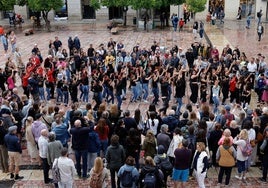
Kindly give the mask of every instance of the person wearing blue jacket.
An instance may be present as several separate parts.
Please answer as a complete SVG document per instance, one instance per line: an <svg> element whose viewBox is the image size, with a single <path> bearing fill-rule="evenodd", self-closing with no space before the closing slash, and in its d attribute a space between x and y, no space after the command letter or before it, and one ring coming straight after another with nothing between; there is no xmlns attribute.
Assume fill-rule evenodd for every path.
<svg viewBox="0 0 268 188"><path fill-rule="evenodd" d="M89 137L88 154L88 171L89 173L92 168L93 168L95 159L97 158L97 154L100 152L100 147L101 145L99 137L97 133L94 129L94 126L92 126L90 127L91 131L89 133Z"/></svg>
<svg viewBox="0 0 268 188"><path fill-rule="evenodd" d="M55 122L52 123L52 132L54 132L56 136L56 140L58 140L62 143L63 147L67 147L68 149L68 142L70 138L70 135L68 131L68 126L64 123L62 121L62 116L60 114L56 114L54 118L55 118Z"/></svg>
<svg viewBox="0 0 268 188"><path fill-rule="evenodd" d="M128 185L129 181L126 179L123 178L127 178L125 174L124 176L124 172L127 171L132 172L132 176L131 177L132 181L132 185L131 188L136 188L137 188L139 177L139 173L135 166L134 167L135 161L135 160L132 156L128 156L124 165L120 168L118 172L118 176L120 179L120 188L130 188L130 187L124 184L127 183Z"/></svg>
<svg viewBox="0 0 268 188"><path fill-rule="evenodd" d="M23 176L19 176L19 165L22 151L19 138L16 136L17 130L17 126L12 126L8 128L9 133L5 135L4 139L7 147L9 159L9 165L10 179L19 180L20 180L24 178ZM15 170L14 168L15 165Z"/></svg>

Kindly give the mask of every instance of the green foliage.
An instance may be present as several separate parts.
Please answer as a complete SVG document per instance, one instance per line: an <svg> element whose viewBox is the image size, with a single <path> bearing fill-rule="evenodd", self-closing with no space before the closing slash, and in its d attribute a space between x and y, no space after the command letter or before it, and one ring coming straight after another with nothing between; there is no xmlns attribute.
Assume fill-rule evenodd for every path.
<svg viewBox="0 0 268 188"><path fill-rule="evenodd" d="M64 4L62 0L28 0L28 5L31 10L38 11L43 11L48 12L53 9L55 10L59 10Z"/></svg>
<svg viewBox="0 0 268 188"><path fill-rule="evenodd" d="M157 8L170 6L171 5L179 5L185 3L185 0L129 0L131 1L130 4L132 7L132 8L136 10L144 8L145 9Z"/></svg>
<svg viewBox="0 0 268 188"><path fill-rule="evenodd" d="M189 5L189 10L194 13L201 12L205 10L205 6L207 2L207 0L186 0L186 4Z"/></svg>
<svg viewBox="0 0 268 188"><path fill-rule="evenodd" d="M99 1L100 0L91 0L90 3L90 4L94 9L95 10L99 10L101 6L101 5Z"/></svg>
<svg viewBox="0 0 268 188"><path fill-rule="evenodd" d="M4 10L2 11L9 10L13 10L14 8L15 3L16 5L16 0L0 0L0 10Z"/></svg>
<svg viewBox="0 0 268 188"><path fill-rule="evenodd" d="M131 2L131 0L102 0L101 3L103 6L112 7L120 7L129 6Z"/></svg>
<svg viewBox="0 0 268 188"><path fill-rule="evenodd" d="M16 0L16 4L20 6L22 6L27 5L28 1L29 0Z"/></svg>

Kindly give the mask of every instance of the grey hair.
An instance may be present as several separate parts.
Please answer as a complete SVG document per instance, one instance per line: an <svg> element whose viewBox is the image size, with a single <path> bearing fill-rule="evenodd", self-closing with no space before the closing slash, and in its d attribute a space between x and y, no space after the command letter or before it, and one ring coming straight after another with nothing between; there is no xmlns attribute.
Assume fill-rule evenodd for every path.
<svg viewBox="0 0 268 188"><path fill-rule="evenodd" d="M162 124L161 127L161 132L163 133L167 132L168 128L168 125L166 124Z"/></svg>
<svg viewBox="0 0 268 188"><path fill-rule="evenodd" d="M56 134L54 132L50 132L48 136L48 138L50 142L55 141L56 137Z"/></svg>
<svg viewBox="0 0 268 188"><path fill-rule="evenodd" d="M102 114L102 117L106 119L109 117L109 112L108 111L104 111Z"/></svg>

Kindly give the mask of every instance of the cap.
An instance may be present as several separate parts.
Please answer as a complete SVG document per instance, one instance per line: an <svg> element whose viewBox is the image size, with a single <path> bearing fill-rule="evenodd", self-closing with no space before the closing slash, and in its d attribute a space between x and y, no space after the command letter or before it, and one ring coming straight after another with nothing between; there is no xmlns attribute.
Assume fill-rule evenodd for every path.
<svg viewBox="0 0 268 188"><path fill-rule="evenodd" d="M8 128L9 133L10 132L14 132L13 131L17 130L17 126L12 126Z"/></svg>
<svg viewBox="0 0 268 188"><path fill-rule="evenodd" d="M225 110L230 111L231 109L232 108L228 105L225 105Z"/></svg>
<svg viewBox="0 0 268 188"><path fill-rule="evenodd" d="M36 119L38 119L43 115L41 113L37 113L35 116Z"/></svg>
<svg viewBox="0 0 268 188"><path fill-rule="evenodd" d="M250 109L247 110L247 115L250 116L253 114L253 111Z"/></svg>

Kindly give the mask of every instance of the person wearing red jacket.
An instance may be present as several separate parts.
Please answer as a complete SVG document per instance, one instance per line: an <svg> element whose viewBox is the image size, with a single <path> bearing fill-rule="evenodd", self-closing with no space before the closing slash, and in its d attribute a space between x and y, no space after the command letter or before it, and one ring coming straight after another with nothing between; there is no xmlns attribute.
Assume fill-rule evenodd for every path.
<svg viewBox="0 0 268 188"><path fill-rule="evenodd" d="M236 97L236 88L237 78L235 74L234 74L231 80L230 81L229 87L230 95L230 102L231 104Z"/></svg>

